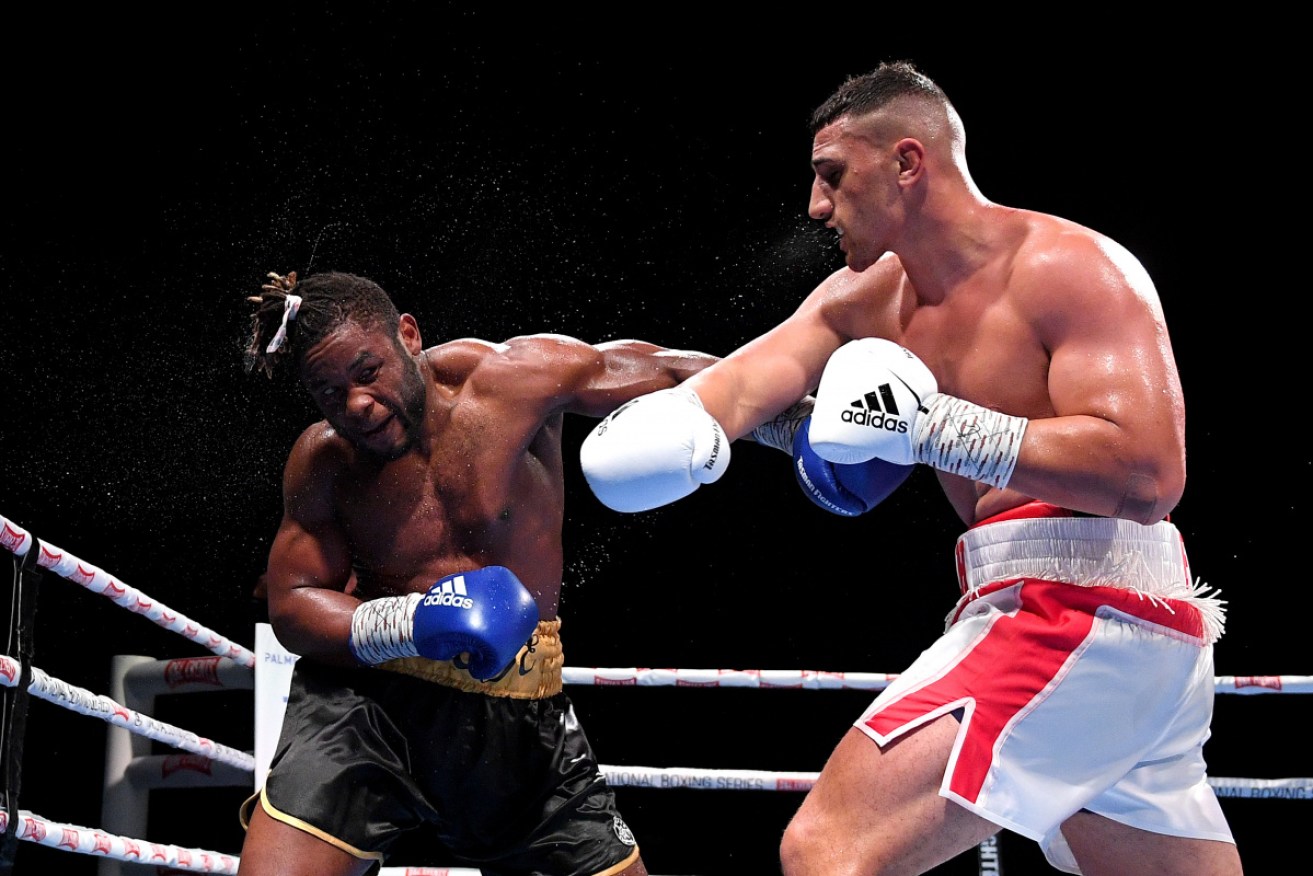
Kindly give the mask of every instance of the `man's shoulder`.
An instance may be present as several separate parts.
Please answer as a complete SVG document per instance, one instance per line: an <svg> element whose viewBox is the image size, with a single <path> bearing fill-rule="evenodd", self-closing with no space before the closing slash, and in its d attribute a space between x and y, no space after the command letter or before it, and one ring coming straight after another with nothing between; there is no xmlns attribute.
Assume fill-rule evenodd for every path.
<svg viewBox="0 0 1313 876"><path fill-rule="evenodd" d="M1046 268L1085 267L1089 261L1104 261L1125 252L1124 248L1106 234L1081 223L1055 215L1035 212L1026 212L1026 233L1020 237L1017 255L1022 267Z"/></svg>
<svg viewBox="0 0 1313 876"><path fill-rule="evenodd" d="M349 443L325 420L320 420L306 427L297 438L289 456L289 467L290 471L314 472L320 476L345 465L351 450Z"/></svg>
<svg viewBox="0 0 1313 876"><path fill-rule="evenodd" d="M451 340L428 348L423 352L426 360L441 383L459 383L482 363L491 359L503 358L509 350L506 344L492 342L477 338L469 337Z"/></svg>
<svg viewBox="0 0 1313 876"><path fill-rule="evenodd" d="M1103 233L1076 222L1043 214L1035 214L1028 233L1014 255L1009 272L1008 294L1022 308L1037 315L1117 313L1120 305L1140 301L1157 302L1157 293L1152 279L1139 259L1120 243Z"/></svg>

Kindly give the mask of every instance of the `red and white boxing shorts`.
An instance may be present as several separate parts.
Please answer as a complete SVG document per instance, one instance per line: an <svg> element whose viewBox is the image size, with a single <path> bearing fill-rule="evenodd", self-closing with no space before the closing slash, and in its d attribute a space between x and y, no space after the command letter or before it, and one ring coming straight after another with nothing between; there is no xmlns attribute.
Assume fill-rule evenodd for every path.
<svg viewBox="0 0 1313 876"><path fill-rule="evenodd" d="M1018 510L1023 514L1057 514L1040 518L1002 515L971 528L958 540L957 557L963 596L949 617L947 631L877 697L854 725L881 745L935 718L962 709L960 727L939 793L984 818L1040 843L1049 862L1063 872L1080 873L1059 827L1081 808L1144 830L1171 835L1234 842L1208 778L1201 748L1209 737L1215 695L1212 645L1223 633L1223 604L1192 584L1180 534L1169 521L1146 527L1126 520L1070 516L1070 512L1036 503Z"/></svg>

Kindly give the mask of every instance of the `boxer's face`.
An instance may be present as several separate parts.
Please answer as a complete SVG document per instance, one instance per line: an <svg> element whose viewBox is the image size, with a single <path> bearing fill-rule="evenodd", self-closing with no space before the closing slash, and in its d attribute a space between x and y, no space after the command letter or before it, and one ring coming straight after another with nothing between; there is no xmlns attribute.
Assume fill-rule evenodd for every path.
<svg viewBox="0 0 1313 876"><path fill-rule="evenodd" d="M331 426L357 449L384 460L397 459L413 446L425 411L426 384L417 359L420 350L418 333L410 316L403 316L403 324L396 338L378 327L366 327L347 321L306 352L301 363L301 380L321 413Z"/></svg>
<svg viewBox="0 0 1313 876"><path fill-rule="evenodd" d="M889 249L889 236L900 193L896 184L897 166L888 149L883 149L869 126L844 115L817 132L813 141L812 164L814 175L808 212L810 216L836 231L847 265L856 272L866 269Z"/></svg>

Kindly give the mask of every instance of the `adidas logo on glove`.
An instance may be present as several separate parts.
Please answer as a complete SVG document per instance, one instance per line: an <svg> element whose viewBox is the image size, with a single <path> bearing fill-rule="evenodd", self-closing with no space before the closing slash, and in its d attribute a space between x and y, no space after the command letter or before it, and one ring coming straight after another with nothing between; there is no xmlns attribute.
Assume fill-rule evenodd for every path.
<svg viewBox="0 0 1313 876"><path fill-rule="evenodd" d="M841 412L840 418L843 422L873 427L903 434L907 433L909 426L908 420L899 418L899 412L890 384L881 384L875 391L865 393L861 398L851 402L849 407Z"/></svg>
<svg viewBox="0 0 1313 876"><path fill-rule="evenodd" d="M441 588L431 589L424 597L422 601L425 606L447 606L465 609L471 609L474 601L468 596L464 576L459 574L451 580L443 582Z"/></svg>

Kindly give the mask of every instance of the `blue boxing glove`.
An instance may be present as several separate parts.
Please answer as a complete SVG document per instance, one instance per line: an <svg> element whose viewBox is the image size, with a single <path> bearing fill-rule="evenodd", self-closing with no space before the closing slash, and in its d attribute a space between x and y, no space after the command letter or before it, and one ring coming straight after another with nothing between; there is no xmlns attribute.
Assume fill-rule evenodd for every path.
<svg viewBox="0 0 1313 876"><path fill-rule="evenodd" d="M811 416L802 421L794 435L793 444L794 471L799 485L807 496L819 507L842 516L857 516L870 510L886 498L909 477L916 465L900 465L876 458L861 463L843 464L830 462L817 455L811 446L809 436Z"/></svg>
<svg viewBox="0 0 1313 876"><path fill-rule="evenodd" d="M352 617L350 648L360 662L375 665L395 658L419 656L436 660L452 660L469 671L474 678L483 681L500 677L535 631L539 620L538 607L531 594L510 570L501 566L489 566L441 578L423 595L415 593L361 602Z"/></svg>

